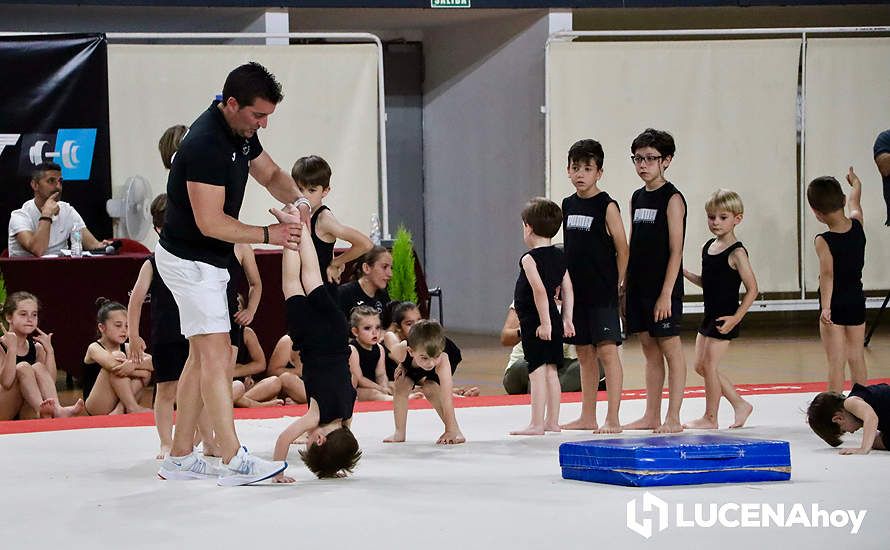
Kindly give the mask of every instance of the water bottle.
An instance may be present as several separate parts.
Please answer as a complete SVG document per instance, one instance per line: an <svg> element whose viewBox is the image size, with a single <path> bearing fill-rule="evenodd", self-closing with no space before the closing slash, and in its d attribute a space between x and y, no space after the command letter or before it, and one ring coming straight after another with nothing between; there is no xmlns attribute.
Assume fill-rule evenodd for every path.
<svg viewBox="0 0 890 550"><path fill-rule="evenodd" d="M372 242L375 246L379 246L381 243L381 235L380 224L378 214L372 213L370 220L370 234L369 236Z"/></svg>
<svg viewBox="0 0 890 550"><path fill-rule="evenodd" d="M74 227L71 233L70 241L71 257L80 257L83 255L82 242L82 234L80 228Z"/></svg>

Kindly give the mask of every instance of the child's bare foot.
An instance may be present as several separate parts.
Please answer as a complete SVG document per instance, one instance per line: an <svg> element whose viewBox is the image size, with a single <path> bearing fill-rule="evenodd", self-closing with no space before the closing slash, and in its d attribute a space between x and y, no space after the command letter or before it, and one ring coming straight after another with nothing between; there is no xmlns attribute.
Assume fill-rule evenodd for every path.
<svg viewBox="0 0 890 550"><path fill-rule="evenodd" d="M683 427L678 420L668 420L661 425L654 429L654 433L679 433L683 431Z"/></svg>
<svg viewBox="0 0 890 550"><path fill-rule="evenodd" d="M123 403L118 402L118 404L107 414L112 415L124 414L125 413L125 409Z"/></svg>
<svg viewBox="0 0 890 550"><path fill-rule="evenodd" d="M157 460L163 460L169 454L172 447L172 444L168 445L161 445L160 449L156 457Z"/></svg>
<svg viewBox="0 0 890 550"><path fill-rule="evenodd" d="M58 407L55 413L57 417L71 417L80 415L84 411L85 407L83 399L78 399L76 403L72 405L65 407ZM151 408L146 410L152 410Z"/></svg>
<svg viewBox="0 0 890 550"><path fill-rule="evenodd" d="M128 414L135 414L151 412L153 413L153 409L139 406L139 407L127 411Z"/></svg>
<svg viewBox="0 0 890 550"><path fill-rule="evenodd" d="M274 483L290 484L295 482L294 478L286 476L282 473L274 477L273 480Z"/></svg>
<svg viewBox="0 0 890 550"><path fill-rule="evenodd" d="M235 406L242 408L258 408L282 406L285 402L280 399L274 399L266 401L257 401L250 398L242 397L235 401Z"/></svg>
<svg viewBox="0 0 890 550"><path fill-rule="evenodd" d="M607 420L601 427L594 431L594 433L601 434L616 434L622 432L622 427L618 421L611 421Z"/></svg>
<svg viewBox="0 0 890 550"><path fill-rule="evenodd" d="M545 431L543 427L534 426L530 424L526 427L522 429L518 430L511 431L509 435L544 435Z"/></svg>
<svg viewBox="0 0 890 550"><path fill-rule="evenodd" d="M254 386L255 384L254 380L249 376L248 376L244 378L243 383L246 391L247 390L248 390Z"/></svg>
<svg viewBox="0 0 890 550"><path fill-rule="evenodd" d="M403 433L396 432L383 440L384 443L399 443L405 441L405 434Z"/></svg>
<svg viewBox="0 0 890 550"><path fill-rule="evenodd" d="M289 397L286 397L284 400L284 404L288 406L297 405L296 401Z"/></svg>
<svg viewBox="0 0 890 550"><path fill-rule="evenodd" d="M683 429L705 429L709 430L714 429L718 429L718 425L716 420L712 420L705 416L703 417L687 423L683 424Z"/></svg>
<svg viewBox="0 0 890 550"><path fill-rule="evenodd" d="M38 411L40 418L51 418L55 416L56 410L58 407L56 401L53 399L47 399L40 403Z"/></svg>
<svg viewBox="0 0 890 550"><path fill-rule="evenodd" d="M479 391L478 387L456 387L453 391L453 395L464 397L474 397L479 395Z"/></svg>
<svg viewBox="0 0 890 550"><path fill-rule="evenodd" d="M416 391L409 394L409 399L416 399L423 398L424 394L420 391Z"/></svg>
<svg viewBox="0 0 890 550"><path fill-rule="evenodd" d="M437 439L436 444L450 445L453 444L461 444L466 441L464 437L460 431L446 431Z"/></svg>
<svg viewBox="0 0 890 550"><path fill-rule="evenodd" d="M661 426L656 418L650 418L644 417L628 424L621 426L625 430L653 430Z"/></svg>
<svg viewBox="0 0 890 550"><path fill-rule="evenodd" d="M550 432L557 433L561 432L561 428L558 424L554 423L555 424L545 424L544 429L545 432Z"/></svg>
<svg viewBox="0 0 890 550"><path fill-rule="evenodd" d="M582 417L568 423L559 426L564 430L598 430L598 425L595 419L586 419Z"/></svg>
<svg viewBox="0 0 890 550"><path fill-rule="evenodd" d="M735 418L734 423L730 425L730 428L739 428L743 426L752 412L754 407L749 403L747 401L743 401L742 405L736 409L734 406Z"/></svg>

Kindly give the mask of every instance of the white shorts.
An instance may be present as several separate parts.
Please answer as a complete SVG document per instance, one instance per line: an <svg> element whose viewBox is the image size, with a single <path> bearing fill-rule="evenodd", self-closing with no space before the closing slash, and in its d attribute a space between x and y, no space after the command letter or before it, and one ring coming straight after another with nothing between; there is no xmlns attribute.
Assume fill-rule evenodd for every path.
<svg viewBox="0 0 890 550"><path fill-rule="evenodd" d="M158 270L164 282L171 292L178 307L182 334L187 338L196 335L219 333L228 333L231 327L226 292L229 275L227 270L202 262L183 259L167 251L158 243L155 249L155 259Z"/></svg>

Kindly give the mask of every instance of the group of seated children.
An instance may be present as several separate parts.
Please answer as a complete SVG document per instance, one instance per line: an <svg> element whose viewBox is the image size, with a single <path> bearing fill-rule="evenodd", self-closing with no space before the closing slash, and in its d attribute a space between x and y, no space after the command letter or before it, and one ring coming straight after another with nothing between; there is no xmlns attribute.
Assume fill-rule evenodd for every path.
<svg viewBox="0 0 890 550"><path fill-rule="evenodd" d="M630 231L626 238L618 204L597 185L603 175L604 151L599 143L588 138L574 143L568 153L567 174L576 192L562 201L562 207L542 197L531 200L522 213L524 240L530 250L521 257L513 304L519 322L506 323L501 335L502 342L521 341L531 392L531 421L511 434L536 435L563 429L593 430L600 433L616 433L626 429L650 429L658 433L677 433L686 428L717 429L720 398L726 397L734 411L733 429L744 425L753 409L719 367L731 340L739 336L739 324L757 296L757 284L747 251L733 233L745 213L738 193L721 189L713 193L705 204L709 231L715 236L702 245L700 274L682 267L687 215L685 198L664 175L675 155L674 138L667 132L649 128L637 136L631 144L631 160L644 185L633 193L630 205ZM863 354L865 300L861 283L865 238L862 228L861 183L851 167L846 179L851 187L848 216L844 209L847 202L838 180L829 176L815 179L809 186L806 196L817 219L829 228L814 241L820 261L820 332L829 362L829 389L838 392L843 386L845 363L849 363L854 386L853 399L846 399L843 410L822 414L838 426L819 428L829 442L853 425L847 415L862 411L867 377ZM704 317L697 331L694 370L705 379L705 414L694 420L681 423L680 412L686 381L686 364L680 338L684 278L703 289ZM626 334L638 334L646 363L646 405L643 417L625 425L618 420L622 386L622 369L618 348L622 341L621 316ZM560 381L558 373L565 359L563 342L574 344L580 365L582 400L580 418L563 425L558 424ZM604 371L609 401L605 421L600 427L595 416L600 363ZM667 363L669 402L667 416L662 417L662 393ZM563 229L564 251L552 245L550 239ZM872 387L870 391L886 404L886 394ZM881 444L871 433L866 446ZM866 428L879 422L867 414ZM743 283L746 291L740 302L738 290Z"/></svg>

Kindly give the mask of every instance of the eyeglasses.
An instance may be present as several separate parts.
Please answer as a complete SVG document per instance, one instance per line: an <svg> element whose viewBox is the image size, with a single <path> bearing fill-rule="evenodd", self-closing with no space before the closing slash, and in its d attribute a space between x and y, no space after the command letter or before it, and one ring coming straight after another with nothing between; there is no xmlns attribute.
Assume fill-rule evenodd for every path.
<svg viewBox="0 0 890 550"><path fill-rule="evenodd" d="M650 164L664 157L660 155L658 156L651 155L647 156L632 155L630 158L635 165L639 165L644 163L646 164Z"/></svg>

